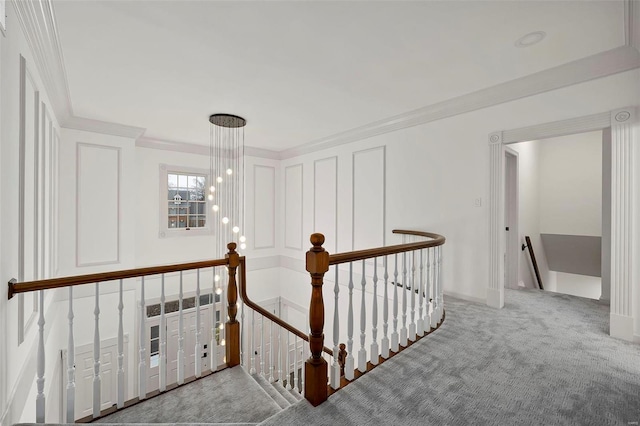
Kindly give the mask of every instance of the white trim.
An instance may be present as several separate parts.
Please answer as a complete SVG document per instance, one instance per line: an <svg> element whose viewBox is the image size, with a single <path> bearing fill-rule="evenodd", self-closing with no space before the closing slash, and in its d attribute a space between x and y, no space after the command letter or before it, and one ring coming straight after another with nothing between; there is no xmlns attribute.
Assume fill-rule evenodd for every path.
<svg viewBox="0 0 640 426"><path fill-rule="evenodd" d="M276 238L275 234L276 224L276 204L275 200L276 182L276 168L272 166L254 164L253 171L253 207L254 211L253 218L253 248L256 250L276 248ZM271 169L273 173L272 178L272 185L274 191L271 196L272 204L272 216L273 218L272 223L271 244L266 246L257 246L256 243L256 218L258 214L256 209L257 185L256 171L258 168Z"/></svg>
<svg viewBox="0 0 640 426"><path fill-rule="evenodd" d="M338 175L338 156L325 157L327 158L318 159L314 161L314 177L313 175L314 183L313 206L313 232L319 232L316 221L316 200L318 179L317 178L317 163L332 160L334 160L335 170L335 213L334 211L335 219L335 238L333 250L327 250L334 253L337 252L338 242L338 210L338 184L339 180Z"/></svg>
<svg viewBox="0 0 640 426"><path fill-rule="evenodd" d="M628 4L628 11L629 15L628 26L628 33L627 38L630 45L637 50L640 51L640 2L637 0L625 0L625 4Z"/></svg>
<svg viewBox="0 0 640 426"><path fill-rule="evenodd" d="M280 152L271 150L255 147L249 146L245 146L245 156L249 156L268 159L278 160L282 159L281 158Z"/></svg>
<svg viewBox="0 0 640 426"><path fill-rule="evenodd" d="M70 116L62 122L62 127L72 129L110 135L138 139L147 129L122 124L74 116Z"/></svg>
<svg viewBox="0 0 640 426"><path fill-rule="evenodd" d="M502 142L506 144L542 139L600 130L609 126L611 122L610 113L606 112L587 116L547 123L511 130L506 130L502 132Z"/></svg>
<svg viewBox="0 0 640 426"><path fill-rule="evenodd" d="M30 1L26 0L14 0L12 3L16 12L17 18L23 30L24 35L32 52L35 63L44 85L45 90L50 100L57 119L62 122L73 115L72 107L61 45L59 39L53 5L51 0Z"/></svg>
<svg viewBox="0 0 640 426"><path fill-rule="evenodd" d="M100 266L104 265L119 264L121 257L121 236L122 228L121 219L122 213L121 208L122 186L123 182L122 175L122 163L121 148L104 145L76 142L76 206L76 234L75 255L76 267ZM81 169L80 152L82 147L115 151L117 155L117 198L116 202L117 214L116 254L115 259L109 259L102 261L81 263L80 258L79 234L80 236L79 220L82 204L80 198L80 185L81 177L80 173Z"/></svg>
<svg viewBox="0 0 640 426"><path fill-rule="evenodd" d="M519 99L630 70L640 68L640 52L628 46L622 46L604 52L526 76L427 106L320 139L292 148L281 151L281 158L287 159L405 128L427 123Z"/></svg>
<svg viewBox="0 0 640 426"><path fill-rule="evenodd" d="M284 247L290 249L299 250L303 250L303 245L304 213L304 168L303 163L296 164L285 167L284 180L284 205L285 211L284 218L285 216L284 237ZM287 175L289 169L297 168L298 166L300 169L300 205L301 203L300 212L300 239L299 246L287 246L287 232L288 228L286 222L287 202L287 185L288 179Z"/></svg>

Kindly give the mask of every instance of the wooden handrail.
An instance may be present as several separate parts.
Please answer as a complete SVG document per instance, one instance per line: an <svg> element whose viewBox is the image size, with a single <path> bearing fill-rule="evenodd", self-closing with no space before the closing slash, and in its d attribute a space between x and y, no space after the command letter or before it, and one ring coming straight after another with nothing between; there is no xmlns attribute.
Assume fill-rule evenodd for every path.
<svg viewBox="0 0 640 426"><path fill-rule="evenodd" d="M248 297L246 287L246 258L242 255L240 258L240 284L239 288L241 297L243 301L247 306L293 334L299 337L305 341L309 342L309 336L305 333L289 324L254 302ZM333 356L333 351L327 347L323 347L323 352L327 353L328 355Z"/></svg>
<svg viewBox="0 0 640 426"><path fill-rule="evenodd" d="M329 255L329 265L334 265L372 258L422 249L443 245L446 240L444 236L437 234L419 231L397 230L391 231L396 234L419 236L428 238L432 238L431 240L419 242L408 243L390 246L341 253Z"/></svg>
<svg viewBox="0 0 640 426"><path fill-rule="evenodd" d="M152 275L156 275L187 270L219 266L225 266L229 263L227 259L210 260L178 264L140 268L125 270L81 275L17 283L14 278L8 282L8 298L11 299L15 294L43 290L102 282Z"/></svg>
<svg viewBox="0 0 640 426"><path fill-rule="evenodd" d="M427 238L429 240L349 252L330 255L322 246L326 240L323 234L315 233L310 236L312 246L306 254L306 269L311 277L312 293L309 307L310 343L311 356L305 363L305 397L314 407L327 400L328 396L327 385L327 377L328 367L326 362L321 356L321 348L324 348L324 305L322 287L324 283L324 276L330 265L336 265L344 263L425 249L443 245L446 238L438 234L426 232L409 230L393 230L393 233ZM440 259L438 259L438 273L440 270ZM364 314L360 320L364 322ZM404 304L406 313L406 298ZM350 284L350 298L352 288ZM404 274L406 277L406 268Z"/></svg>

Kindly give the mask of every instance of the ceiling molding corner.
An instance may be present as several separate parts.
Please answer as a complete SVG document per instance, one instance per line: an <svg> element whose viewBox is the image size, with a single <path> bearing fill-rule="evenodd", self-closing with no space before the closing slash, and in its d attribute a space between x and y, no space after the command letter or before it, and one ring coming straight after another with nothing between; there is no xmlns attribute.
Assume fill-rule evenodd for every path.
<svg viewBox="0 0 640 426"><path fill-rule="evenodd" d="M54 11L51 0L12 0L16 15L32 53L35 64L53 108L55 116L59 123L65 122L73 113L62 50L59 39Z"/></svg>
<svg viewBox="0 0 640 426"><path fill-rule="evenodd" d="M249 146L245 146L245 155L255 157L269 159L278 160L282 159L281 152L255 147Z"/></svg>
<svg viewBox="0 0 640 426"><path fill-rule="evenodd" d="M208 146L195 144L186 142L182 142L163 140L146 137L141 137L136 140L136 147L169 151L208 156L210 155L210 150Z"/></svg>
<svg viewBox="0 0 640 426"><path fill-rule="evenodd" d="M640 0L625 0L625 43L640 52Z"/></svg>
<svg viewBox="0 0 640 426"><path fill-rule="evenodd" d="M74 116L70 116L65 121L61 123L62 127L72 129L116 136L137 139L141 137L147 129L110 122Z"/></svg>
<svg viewBox="0 0 640 426"><path fill-rule="evenodd" d="M619 47L523 77L430 105L356 128L288 149L279 152L282 159L291 158L401 129L415 126L474 111L573 85L631 70L640 68L640 52L630 46L625 45Z"/></svg>

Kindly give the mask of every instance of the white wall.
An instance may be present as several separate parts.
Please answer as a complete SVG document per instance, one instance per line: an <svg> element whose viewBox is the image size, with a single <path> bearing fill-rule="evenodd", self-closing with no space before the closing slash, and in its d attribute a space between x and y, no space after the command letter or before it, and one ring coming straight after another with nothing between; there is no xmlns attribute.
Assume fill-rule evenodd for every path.
<svg viewBox="0 0 640 426"><path fill-rule="evenodd" d="M368 149L385 147L386 183L373 188L373 195L379 197L386 191L384 207L385 215L381 222L376 216L357 218L368 222L372 228L384 229L387 243L393 242L390 231L397 227L422 229L437 232L447 237L444 253L445 291L476 299L484 299L488 281L488 179L489 169L487 135L497 129L511 129L606 111L637 102L636 95L640 79L636 70L538 95L466 114L414 127L380 135L346 145L283 160L282 168L302 163L304 172L303 233L306 239L314 230L312 203L307 200L314 200L313 173L315 161L336 156L338 165L337 226L337 241L338 251L350 250L353 236L353 200L352 175L358 171L353 170L353 153ZM303 251L284 249L283 255L301 258ZM483 198L482 208L474 207L475 198ZM289 225L283 222L283 228Z"/></svg>
<svg viewBox="0 0 640 426"><path fill-rule="evenodd" d="M60 179L61 189L59 198L61 235L59 245L60 275L67 276L112 270L133 268L135 264L136 213L139 209L135 183L138 178L135 162L134 139L63 128L61 136L60 155Z"/></svg>
<svg viewBox="0 0 640 426"><path fill-rule="evenodd" d="M592 132L547 139L540 142L539 179L540 233L551 234L602 236L602 131Z"/></svg>
<svg viewBox="0 0 640 426"><path fill-rule="evenodd" d="M19 267L18 242L20 237L19 200L20 162L19 158L21 109L20 88L21 71L19 58L23 55L29 77L26 94L32 103L34 92L38 92L38 104L33 103L34 111L38 110L38 119L31 115L24 117L25 128L34 139L25 141L28 145L27 152L34 153L35 131L37 125L38 145L46 153L40 158L38 166L34 166L33 157L27 156L26 161L30 163L28 171L38 171L40 180L37 184L33 175L27 176L29 193L24 192L29 208L39 204L39 213L25 212L25 218L30 219L38 218L38 223L25 223L31 237L35 228L39 231L39 239L25 238L25 252L37 251L37 255L30 254L25 259L25 277L34 278L35 273L27 262L38 262L37 278L49 277L54 271L54 230L55 220L49 221L54 215L51 203L53 189L48 184L56 179L54 160L56 156L55 146L59 129L58 121L52 111L50 99L36 65L34 54L30 50L12 6L8 4L6 9L7 19L7 30L5 35L0 35L0 155L0 191L7 201L0 206L0 254L0 273L3 282L19 277ZM18 344L18 317L20 296L10 299L0 298L0 332L2 336L0 347L0 420L3 425L16 422L19 418L35 374L34 344L37 337L37 326L34 320L25 332L23 343ZM44 313L49 315L54 297L51 293L45 299ZM46 372L45 388L49 386L53 370ZM56 335L49 332L47 336Z"/></svg>

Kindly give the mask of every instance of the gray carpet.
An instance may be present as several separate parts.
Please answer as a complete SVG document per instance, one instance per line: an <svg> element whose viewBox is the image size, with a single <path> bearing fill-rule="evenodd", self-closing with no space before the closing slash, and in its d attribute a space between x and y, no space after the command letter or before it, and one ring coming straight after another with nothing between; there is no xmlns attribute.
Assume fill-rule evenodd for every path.
<svg viewBox="0 0 640 426"><path fill-rule="evenodd" d="M506 292L506 308L499 310L450 298L445 299L447 317L443 326L437 331L330 397L326 403L314 408L304 400L266 420L263 425L298 425L302 424L343 425L624 425L640 423L640 346L610 338L607 334L609 307L591 300L535 290L511 290Z"/></svg>
<svg viewBox="0 0 640 426"><path fill-rule="evenodd" d="M112 414L98 420L94 423L124 424L129 423L168 423L172 424L181 423L229 423L256 424L266 419L281 410L281 409L257 383L239 367L233 367L216 373L189 384Z"/></svg>

